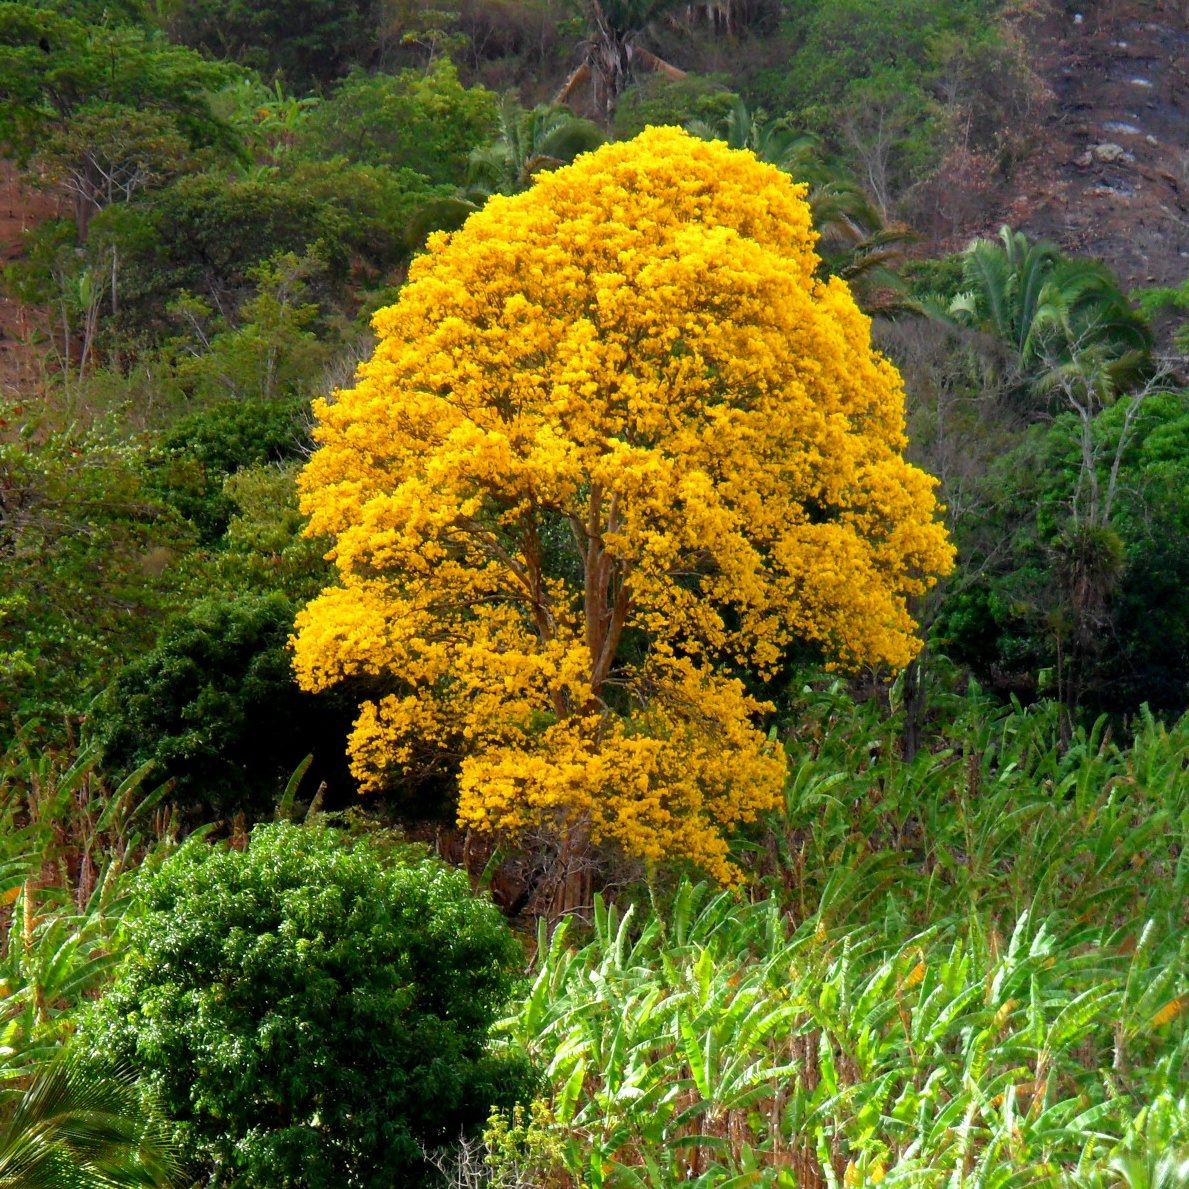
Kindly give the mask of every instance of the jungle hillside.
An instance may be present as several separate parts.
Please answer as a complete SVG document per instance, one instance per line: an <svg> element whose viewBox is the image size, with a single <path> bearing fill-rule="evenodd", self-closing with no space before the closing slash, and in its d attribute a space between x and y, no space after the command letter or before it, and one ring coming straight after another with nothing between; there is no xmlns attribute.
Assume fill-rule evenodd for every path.
<svg viewBox="0 0 1189 1189"><path fill-rule="evenodd" d="M0 0L0 1184L20 1189L1189 1189L1189 4L1169 0L450 0Z"/></svg>

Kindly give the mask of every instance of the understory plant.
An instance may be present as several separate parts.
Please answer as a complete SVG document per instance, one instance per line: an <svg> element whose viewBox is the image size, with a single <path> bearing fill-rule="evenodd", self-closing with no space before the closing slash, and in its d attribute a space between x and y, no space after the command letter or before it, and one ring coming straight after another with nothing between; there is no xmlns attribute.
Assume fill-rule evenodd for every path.
<svg viewBox="0 0 1189 1189"><path fill-rule="evenodd" d="M508 1044L527 1053L543 1070L542 1116L556 1151L553 1176L572 1184L640 1189L690 1183L835 1189L866 1184L932 1186L1119 1185L1189 1146L1189 1102L1184 1093L1189 1055L1189 942L1186 938L1189 722L1170 729L1145 719L1131 748L1116 747L1099 727L1061 748L1053 710L991 712L977 697L959 708L939 748L905 764L890 745L892 724L837 695L824 698L791 745L788 809L757 848L751 897L682 883L666 909L645 915L598 903L589 940L578 945L569 922L540 936L534 984L518 1013L501 1026Z"/></svg>

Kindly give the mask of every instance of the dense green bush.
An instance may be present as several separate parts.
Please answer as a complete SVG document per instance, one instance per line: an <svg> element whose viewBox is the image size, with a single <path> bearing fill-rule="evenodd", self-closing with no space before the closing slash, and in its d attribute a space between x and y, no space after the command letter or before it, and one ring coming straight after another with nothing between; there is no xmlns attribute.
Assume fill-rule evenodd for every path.
<svg viewBox="0 0 1189 1189"><path fill-rule="evenodd" d="M223 535L235 510L235 503L224 492L224 479L244 468L301 458L311 443L308 405L302 400L260 401L225 400L180 419L164 436L148 461L152 486L195 527L203 543L214 543Z"/></svg>
<svg viewBox="0 0 1189 1189"><path fill-rule="evenodd" d="M144 913L131 929L127 961L83 1032L104 1055L138 1070L179 1125L185 1153L205 1183L255 1189L414 1186L423 1181L422 1146L444 1145L483 1120L493 1103L514 1098L524 1070L486 1055L485 1035L513 989L519 947L493 905L472 896L464 873L367 841L348 842L329 827L258 826L244 851L190 844L141 882Z"/></svg>
<svg viewBox="0 0 1189 1189"><path fill-rule="evenodd" d="M108 765L126 771L153 759L157 775L177 779L176 798L183 802L209 802L225 812L242 808L254 816L270 813L288 777L308 753L314 755L319 767L306 777L310 783L333 776L339 798L348 791L344 757L351 715L342 702L301 693L293 680L288 645L296 608L284 593L277 592L200 600L166 624L156 646L124 667L91 709L90 730L102 745Z"/></svg>
<svg viewBox="0 0 1189 1189"><path fill-rule="evenodd" d="M303 126L299 146L303 153L317 160L341 156L354 163L415 171L435 183L458 183L463 177L470 152L489 140L495 133L498 117L498 96L482 87L464 88L449 58L442 58L430 72L408 69L397 75L370 75L360 69L351 73L329 100L316 106Z"/></svg>

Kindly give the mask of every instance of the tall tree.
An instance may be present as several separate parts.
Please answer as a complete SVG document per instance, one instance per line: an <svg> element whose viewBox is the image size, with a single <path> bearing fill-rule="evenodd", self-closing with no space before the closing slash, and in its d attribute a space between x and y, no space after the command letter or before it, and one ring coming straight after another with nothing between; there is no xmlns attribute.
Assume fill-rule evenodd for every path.
<svg viewBox="0 0 1189 1189"><path fill-rule="evenodd" d="M212 110L208 95L239 72L228 66L207 61L192 51L172 45L160 34L135 25L107 24L89 25L47 9L12 3L0 6L0 150L24 165L35 152L43 152L61 168L75 201L80 234L84 234L91 215L109 201L130 196L174 165L180 144L194 150L208 147L233 155L240 151L238 137Z"/></svg>
<svg viewBox="0 0 1189 1189"><path fill-rule="evenodd" d="M788 178L750 156L672 129L652 129L544 176L527 193L489 204L452 237L433 239L396 304L375 317L380 344L355 389L317 406L319 447L302 478L311 531L333 535L340 578L299 616L295 668L309 690L363 674L383 691L364 705L352 738L353 767L367 789L444 772L457 777L460 821L488 832L553 827L579 852L584 838L608 839L645 858L686 856L723 880L732 878L726 834L776 803L784 782L784 759L761 725L766 705L750 692L808 644L836 663L905 665L918 646L905 602L951 564L928 477L903 460L903 394L898 373L871 350L868 327L842 281L818 282L809 210Z"/></svg>
<svg viewBox="0 0 1189 1189"><path fill-rule="evenodd" d="M556 102L566 103L581 85L590 84L594 109L602 116L610 116L620 95L635 79L637 65L649 71L660 71L675 77L683 77L685 73L638 44L639 38L653 21L678 6L679 0L582 0L581 7L588 26L588 37L580 44L581 62L558 94Z"/></svg>

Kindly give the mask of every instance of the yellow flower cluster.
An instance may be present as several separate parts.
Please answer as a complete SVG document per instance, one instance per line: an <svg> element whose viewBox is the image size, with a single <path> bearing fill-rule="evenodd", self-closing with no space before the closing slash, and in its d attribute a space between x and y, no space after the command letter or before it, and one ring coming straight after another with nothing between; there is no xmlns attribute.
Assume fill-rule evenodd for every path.
<svg viewBox="0 0 1189 1189"><path fill-rule="evenodd" d="M937 519L931 478L904 462L903 392L897 371L871 350L868 324L841 281L815 281L814 236L801 190L755 157L669 129L652 129L542 177L527 194L493 199L455 235L434 235L396 303L374 317L380 345L352 388L316 405L319 447L301 478L311 533L332 534L340 579L299 616L295 668L307 690L363 674L391 691L364 706L351 741L353 767L366 788L435 771L457 771L461 823L506 832L545 822L564 830L578 825L641 856L690 858L724 881L732 876L724 837L779 801L784 757L757 726L765 707L746 694L738 673L773 674L793 644L813 641L840 664L907 664L917 646L906 600L951 566L952 550Z"/></svg>

